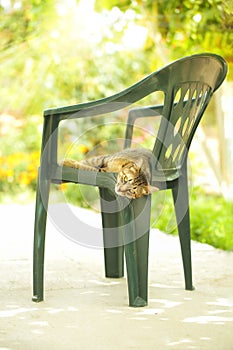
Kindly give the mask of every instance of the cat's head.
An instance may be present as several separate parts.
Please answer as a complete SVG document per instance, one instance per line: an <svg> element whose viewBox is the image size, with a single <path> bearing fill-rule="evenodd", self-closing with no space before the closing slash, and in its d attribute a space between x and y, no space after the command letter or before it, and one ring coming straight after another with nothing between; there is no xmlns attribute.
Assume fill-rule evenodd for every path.
<svg viewBox="0 0 233 350"><path fill-rule="evenodd" d="M133 162L130 162L123 166L121 171L118 173L117 180L115 187L115 191L118 195L128 197L126 198L132 199L139 198L145 195L149 195L153 192L158 191L158 188L151 186L150 185L146 175L142 170L140 165Z"/></svg>

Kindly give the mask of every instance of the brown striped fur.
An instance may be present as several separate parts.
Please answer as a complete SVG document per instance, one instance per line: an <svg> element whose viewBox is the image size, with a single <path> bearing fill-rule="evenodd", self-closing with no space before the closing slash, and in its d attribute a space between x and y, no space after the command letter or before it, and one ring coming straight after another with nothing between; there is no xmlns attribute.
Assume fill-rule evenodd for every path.
<svg viewBox="0 0 233 350"><path fill-rule="evenodd" d="M117 180L115 187L115 191L118 195L127 197L131 199L134 198L138 198L158 190L156 187L150 186L150 171L149 162L151 155L151 151L140 148L133 149L126 149L111 155L98 156L80 161L70 159L66 159L62 162L62 166L67 166L85 170L105 172L114 172L118 173Z"/></svg>

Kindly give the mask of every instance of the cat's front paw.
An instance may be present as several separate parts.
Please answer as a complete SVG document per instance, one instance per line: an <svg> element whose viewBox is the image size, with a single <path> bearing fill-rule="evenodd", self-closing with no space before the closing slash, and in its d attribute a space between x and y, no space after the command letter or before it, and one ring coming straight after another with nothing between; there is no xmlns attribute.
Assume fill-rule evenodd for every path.
<svg viewBox="0 0 233 350"><path fill-rule="evenodd" d="M64 167L63 166L74 168L78 167L76 165L77 162L75 160L69 159L65 159L60 162L60 166Z"/></svg>

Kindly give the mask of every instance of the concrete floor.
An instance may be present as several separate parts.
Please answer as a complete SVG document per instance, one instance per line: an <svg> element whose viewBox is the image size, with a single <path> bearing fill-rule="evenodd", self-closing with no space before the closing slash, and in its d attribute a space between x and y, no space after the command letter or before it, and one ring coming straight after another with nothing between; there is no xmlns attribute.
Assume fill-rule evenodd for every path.
<svg viewBox="0 0 233 350"><path fill-rule="evenodd" d="M178 238L164 234L155 229L151 230L149 265L149 306L142 308L128 308L128 301L126 279L104 279L103 250L90 248L76 244L59 232L52 221L48 221L46 246L45 301L37 304L31 301L32 291L32 254L34 205L0 205L1 221L1 233L0 256L1 263L0 276L0 350L53 350L102 350L106 349L117 350L135 349L140 350L185 350L189 349L218 350L233 350L233 252L224 252L196 242L192 242L194 283L197 290L190 292L184 290L183 274ZM100 226L98 215L88 211L73 208L74 213L97 225Z"/></svg>

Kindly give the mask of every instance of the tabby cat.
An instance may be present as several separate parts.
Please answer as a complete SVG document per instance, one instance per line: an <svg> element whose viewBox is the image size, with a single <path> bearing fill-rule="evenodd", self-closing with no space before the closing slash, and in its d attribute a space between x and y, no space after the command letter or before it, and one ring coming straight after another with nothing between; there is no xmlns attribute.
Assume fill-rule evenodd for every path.
<svg viewBox="0 0 233 350"><path fill-rule="evenodd" d="M158 190L159 189L150 185L150 173L149 160L152 154L151 151L140 148L135 149L126 149L111 155L102 155L79 161L69 159L65 159L60 165L86 170L105 172L114 172L118 173L115 189L116 194L133 199L138 198Z"/></svg>

